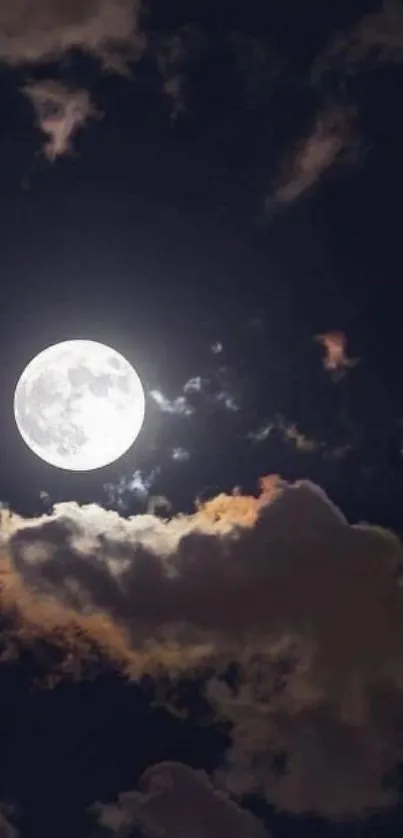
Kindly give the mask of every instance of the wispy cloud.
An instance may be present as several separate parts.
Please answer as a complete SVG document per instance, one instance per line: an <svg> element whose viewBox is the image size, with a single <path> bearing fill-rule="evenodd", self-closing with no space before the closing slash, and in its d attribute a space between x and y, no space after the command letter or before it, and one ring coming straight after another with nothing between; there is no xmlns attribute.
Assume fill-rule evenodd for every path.
<svg viewBox="0 0 403 838"><path fill-rule="evenodd" d="M322 177L338 160L343 151L350 145L352 137L352 125L353 111L339 105L323 111L317 116L311 130L306 136L299 139L294 149L290 154L273 195L266 199L266 210L275 209L276 204L290 204L298 199L315 185Z"/></svg>
<svg viewBox="0 0 403 838"><path fill-rule="evenodd" d="M139 1L134 0L31 0L5 0L0 5L0 63L21 67L32 72L36 67L51 61L56 62L72 50L78 48L98 58L102 68L121 73L128 71L129 63L141 43L138 28ZM85 125L96 112L87 90L72 89L52 78L34 80L21 89L33 105L39 126L47 137L45 148L46 156L51 160L66 153L70 148L70 142L77 129Z"/></svg>
<svg viewBox="0 0 403 838"><path fill-rule="evenodd" d="M188 403L185 397L181 396L177 397L174 399L170 399L163 394L160 390L153 390L148 393L156 403L162 412L179 415L184 415L189 416L194 412L193 408Z"/></svg>
<svg viewBox="0 0 403 838"><path fill-rule="evenodd" d="M34 109L37 123L41 131L47 138L44 148L45 155L51 161L67 153L71 147L71 141L75 133L91 119L97 117L98 113L91 102L89 93L85 90L71 89L60 83L52 80L37 82L32 82L24 87L23 91L30 101Z"/></svg>
<svg viewBox="0 0 403 838"><path fill-rule="evenodd" d="M172 399L168 398L158 389L151 390L149 394L162 412L179 415L190 416L202 407L221 408L235 413L241 408L236 393L237 387L235 381L231 381L231 371L225 368L221 368L210 374L193 376L184 383L180 395Z"/></svg>
<svg viewBox="0 0 403 838"><path fill-rule="evenodd" d="M314 439L301 431L296 423L288 421L281 415L263 423L254 430L248 433L248 438L255 443L261 443L268 439L273 432L280 433L284 440L288 440L298 450L304 452L312 452L325 447L325 443L320 440Z"/></svg>

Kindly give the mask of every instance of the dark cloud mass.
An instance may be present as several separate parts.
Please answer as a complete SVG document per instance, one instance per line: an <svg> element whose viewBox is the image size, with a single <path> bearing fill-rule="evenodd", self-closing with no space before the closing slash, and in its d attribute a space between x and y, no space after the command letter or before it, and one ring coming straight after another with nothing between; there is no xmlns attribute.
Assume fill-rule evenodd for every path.
<svg viewBox="0 0 403 838"><path fill-rule="evenodd" d="M323 71L337 66L339 72L349 72L361 69L366 61L370 65L380 62L396 62L400 63L403 57L403 8L399 0L384 0L376 10L363 16L350 30L333 38L327 50L319 56L315 65L315 70Z"/></svg>
<svg viewBox="0 0 403 838"><path fill-rule="evenodd" d="M118 804L95 804L92 811L98 815L99 823L120 837L130 834L133 826L139 826L149 838L159 838L162 834L167 838L182 838L186 836L197 838L221 838L226 835L235 838L268 838L267 832L254 816L240 808L223 793L215 789L203 772L197 772L180 763L166 762L154 766L146 771L140 782L140 791L127 792L120 795Z"/></svg>
<svg viewBox="0 0 403 838"><path fill-rule="evenodd" d="M41 621L61 638L65 632L71 646L79 636L80 660L93 642L135 678L144 672L178 674L210 671L206 692L218 716L231 721L233 742L217 780L237 794L249 791L262 792L268 800L293 811L315 811L334 816L363 813L369 807L386 805L394 800L393 788L384 789L382 779L402 755L397 732L401 723L403 632L403 593L397 582L403 554L400 542L392 533L365 524L351 526L318 487L306 481L288 485L276 478L262 482L262 496L222 495L201 506L194 515L163 520L147 514L126 519L94 505L59 504L52 513L30 521L2 512L3 548L11 560L4 559L5 595L8 608L13 600L26 615L17 633L41 635ZM230 687L223 674L230 663L237 666L237 676ZM277 754L283 754L284 771L278 771ZM70 658L62 661L68 673L74 665Z"/></svg>

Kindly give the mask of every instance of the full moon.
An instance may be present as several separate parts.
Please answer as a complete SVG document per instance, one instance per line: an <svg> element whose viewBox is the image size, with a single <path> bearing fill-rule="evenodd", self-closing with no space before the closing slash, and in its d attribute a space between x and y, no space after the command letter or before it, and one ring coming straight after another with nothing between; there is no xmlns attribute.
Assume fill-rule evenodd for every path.
<svg viewBox="0 0 403 838"><path fill-rule="evenodd" d="M17 426L24 441L35 454L53 466L72 471L89 471L111 464L129 449L139 434L144 419L145 407L144 391L139 377L127 360L112 348L91 340L71 340L52 345L32 359L21 374L16 387L14 399L14 413Z"/></svg>

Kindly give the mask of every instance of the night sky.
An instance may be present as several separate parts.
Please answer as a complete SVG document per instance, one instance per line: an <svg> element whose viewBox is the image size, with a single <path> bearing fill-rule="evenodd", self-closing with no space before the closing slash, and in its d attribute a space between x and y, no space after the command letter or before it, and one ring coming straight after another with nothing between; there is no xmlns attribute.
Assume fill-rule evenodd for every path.
<svg viewBox="0 0 403 838"><path fill-rule="evenodd" d="M0 307L1 391L0 718L0 835L36 837L240 838L401 835L403 603L400 583L403 565L403 410L402 363L403 7L399 1L251 0L247 3L201 0L2 0L0 11ZM14 387L27 362L48 345L77 337L100 341L120 351L136 368L146 392L146 419L135 445L113 465L87 473L62 472L37 458L20 439L13 413Z"/></svg>

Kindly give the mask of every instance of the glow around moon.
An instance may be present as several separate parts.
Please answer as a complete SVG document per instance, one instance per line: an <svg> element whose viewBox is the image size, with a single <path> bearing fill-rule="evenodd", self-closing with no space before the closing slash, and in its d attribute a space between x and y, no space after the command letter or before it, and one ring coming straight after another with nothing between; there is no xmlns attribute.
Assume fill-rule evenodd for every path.
<svg viewBox="0 0 403 838"><path fill-rule="evenodd" d="M17 383L14 400L14 413L17 426L22 437L31 450L42 459L54 466L71 471L89 471L112 463L130 448L138 435L144 420L145 406L144 390L138 375L126 359L112 348L91 340L73 340L59 343L45 349L27 365Z"/></svg>

